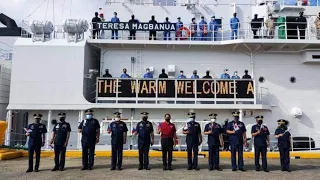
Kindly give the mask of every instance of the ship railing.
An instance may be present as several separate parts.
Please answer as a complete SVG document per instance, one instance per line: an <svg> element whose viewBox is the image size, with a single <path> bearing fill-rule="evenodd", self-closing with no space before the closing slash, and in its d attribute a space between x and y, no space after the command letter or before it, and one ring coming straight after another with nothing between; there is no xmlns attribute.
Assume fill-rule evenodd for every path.
<svg viewBox="0 0 320 180"><path fill-rule="evenodd" d="M302 0L296 0L295 4L286 3L289 1L283 0L274 0L272 1L275 5L276 4L283 6L295 6L299 7L304 6L320 6L319 1ZM271 2L270 0L269 2Z"/></svg>
<svg viewBox="0 0 320 180"><path fill-rule="evenodd" d="M320 28L317 29L314 22L309 22L305 24L306 28L300 30L297 26L302 27L302 24L295 22L274 22L275 28L269 28L265 25L265 21L257 23L245 22L241 22L237 23L237 28L235 25L233 30L231 28L230 23L226 24L217 24L214 26L209 24L209 20L207 24L201 31L199 28L199 22L197 22L197 29L192 30L191 24L185 24L181 27L177 28L171 31L157 31L156 36L156 40L167 41L224 41L240 39L245 39L261 41L268 40L285 40L290 39L309 40L313 40L320 39ZM127 22L114 23L108 22L103 22L103 24L99 26L101 27L105 26L104 30L101 28L93 29L93 24L90 22L90 33L89 38L93 38L92 30L97 30L98 32L94 38L99 39L129 40L134 39L134 37L130 37L129 30L125 29L116 30L118 34L118 37L116 34L112 35L112 30L117 29L115 27L119 27L122 25L127 25ZM149 37L149 31L145 29L142 31L136 31L136 40L145 40L154 39ZM260 28L252 28L256 25L260 26ZM256 35L253 34L256 32Z"/></svg>
<svg viewBox="0 0 320 180"><path fill-rule="evenodd" d="M139 5L144 5L163 6L196 6L194 5L203 6L221 6L226 5L224 6L229 6L232 4L228 3L223 2L225 1L219 0L106 0L105 4L107 5L116 4L120 4ZM236 5L245 5L247 6L252 4L248 4L240 3Z"/></svg>
<svg viewBox="0 0 320 180"><path fill-rule="evenodd" d="M165 79L147 78L103 78L97 77L96 98L96 103L124 103L147 104L257 104L256 98L256 90L254 82L256 80L246 79L179 79L169 78Z"/></svg>
<svg viewBox="0 0 320 180"><path fill-rule="evenodd" d="M232 4L230 3L226 3L222 0L106 0L105 3L106 5L117 4L141 5L165 6L185 6L190 5L209 6L217 6L226 5L230 6ZM318 1L314 1L306 0L308 1L300 0L296 0L295 4L288 4L286 0L256 0L255 4L262 4L266 3L275 4L283 6L298 6L296 7L303 6L318 6L320 5ZM244 5L248 6L249 5L254 5L252 4L248 4L238 3L235 5L239 6Z"/></svg>
<svg viewBox="0 0 320 180"><path fill-rule="evenodd" d="M292 138L292 147L291 151L320 151L320 133L315 133L303 134L295 133L291 132ZM11 140L4 139L6 138L1 136L3 142L10 148L23 149L28 149L28 137L26 137L25 133L18 132L11 130ZM127 138L127 142L124 146L124 150L137 150L137 136L133 135L133 128L136 128L137 123L142 120L127 120L123 121L127 124L128 129ZM111 135L107 133L107 129L109 125L112 121L101 121L101 133L100 140L96 148L98 150L111 150ZM179 140L175 149L179 151L186 151L186 145L185 141L186 135L182 134L182 129L186 124L188 120L171 120L176 125L177 129L177 136ZM70 134L70 138L67 150L81 150L81 134L76 131L72 131ZM269 152L275 152L279 151L278 144L277 146L278 141L274 137L274 129L270 129L270 145L268 149ZM153 146L151 146L151 150L160 150L161 146L160 135L155 133L155 142ZM207 139L207 135L202 134L203 138L203 141L199 148L199 151L208 151ZM254 139L252 138L248 138L249 147L245 147L245 151L253 151L254 149L253 143ZM45 150L54 150L50 145L50 138L46 138L45 146L42 148ZM157 125L164 121L160 119L155 120L151 119L155 131L156 133ZM202 131L207 123L210 121L204 120L197 120L201 127ZM218 120L219 124L223 125L223 120ZM51 130L48 130L49 136L51 136ZM77 127L70 127L73 129L77 129ZM247 123L244 121L245 125ZM250 130L246 130L249 132Z"/></svg>

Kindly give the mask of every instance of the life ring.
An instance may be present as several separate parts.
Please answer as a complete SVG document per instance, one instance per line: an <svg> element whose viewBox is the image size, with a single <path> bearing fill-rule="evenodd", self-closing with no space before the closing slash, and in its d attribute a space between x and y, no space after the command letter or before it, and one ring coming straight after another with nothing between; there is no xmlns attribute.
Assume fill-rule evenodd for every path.
<svg viewBox="0 0 320 180"><path fill-rule="evenodd" d="M180 27L177 31L176 34L177 38L181 40L185 40L189 38L191 35L191 34L190 30L186 27L182 26L184 27Z"/></svg>

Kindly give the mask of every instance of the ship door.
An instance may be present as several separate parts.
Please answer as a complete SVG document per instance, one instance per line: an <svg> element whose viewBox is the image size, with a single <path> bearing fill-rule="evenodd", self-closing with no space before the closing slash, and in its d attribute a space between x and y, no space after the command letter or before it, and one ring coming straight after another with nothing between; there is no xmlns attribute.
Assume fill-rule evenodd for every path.
<svg viewBox="0 0 320 180"><path fill-rule="evenodd" d="M298 25L296 22L296 18L297 20L298 16L287 16L286 19L287 36L287 39L298 39L298 31L297 27Z"/></svg>

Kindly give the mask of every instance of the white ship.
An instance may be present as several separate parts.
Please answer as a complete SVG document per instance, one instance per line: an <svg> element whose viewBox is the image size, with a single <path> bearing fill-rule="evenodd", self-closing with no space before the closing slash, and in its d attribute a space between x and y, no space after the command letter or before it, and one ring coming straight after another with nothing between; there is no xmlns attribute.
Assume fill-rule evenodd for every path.
<svg viewBox="0 0 320 180"><path fill-rule="evenodd" d="M251 127L255 122L255 116L262 114L265 118L264 122L273 133L277 125L277 120L283 118L289 120L291 132L294 138L294 150L317 150L320 146L320 81L318 80L320 67L320 47L314 22L320 10L317 1L305 1L259 0L255 1L207 0L186 1L160 0L109 0L105 1L65 0L46 1L34 0L29 2L21 2L18 13L8 16L24 22L20 24L26 31L14 44L10 93L7 119L12 131L7 131L6 144L13 146L19 143L24 143L23 127L33 122L33 113L41 113L49 131L53 127L51 120L56 119L59 112L64 111L73 131L68 149L81 149L80 136L76 131L78 124L84 117L84 110L90 108L94 110L94 115L101 123L102 138L96 148L100 150L110 150L110 136L106 134L107 127L113 116L113 111L122 111L122 118L128 125L130 138L131 131L140 119L140 112L149 111L149 121L161 122L165 113L170 113L178 128L179 141L178 150L185 150L185 139L181 131L187 120L187 112L192 111L197 113L196 120L200 122L203 128L212 112L218 113L218 123L224 123L225 119L232 119L231 111L240 111L240 120L246 124L249 139ZM208 24L213 15L220 25L215 36L204 40L190 38L187 29L181 36L186 39L175 39L176 31L170 31L171 40L165 40L163 31L157 31L157 40L149 40L149 32L137 30L135 40L128 40L129 29L119 30L118 39L112 39L111 29L119 26L107 26L115 12L122 23L128 22L133 14L140 23L148 23L153 14L158 23L163 23L168 16L170 23L176 23L179 16L186 28L190 30L191 19L195 18L198 25L203 15ZM105 20L100 26L106 29L100 30L99 38L93 39L91 21L95 12L103 13ZM247 69L253 80L233 80L219 79L224 69L229 69L230 77L236 70L241 78ZM307 20L304 40L294 22L302 10ZM230 19L235 12L240 22L237 39L231 39ZM197 70L200 78L209 70L214 79L176 79L182 69L187 78L191 77L193 71ZM268 19L268 14L272 14L273 18L277 24L274 37L270 38L264 22ZM251 24L254 14L258 14L262 26L258 31L258 39L254 39ZM136 140L133 136L124 149L136 149ZM163 67L169 75L169 79L157 79ZM132 79L119 79L124 67ZM154 79L144 79L143 75L148 67ZM102 78L105 69L109 69L112 79ZM153 149L159 149L160 142L156 142ZM206 150L206 140L200 150ZM151 26L140 26L146 30ZM277 150L273 145L270 150ZM89 24L88 31L85 24ZM138 83L140 88L135 88ZM44 147L49 149L49 144Z"/></svg>

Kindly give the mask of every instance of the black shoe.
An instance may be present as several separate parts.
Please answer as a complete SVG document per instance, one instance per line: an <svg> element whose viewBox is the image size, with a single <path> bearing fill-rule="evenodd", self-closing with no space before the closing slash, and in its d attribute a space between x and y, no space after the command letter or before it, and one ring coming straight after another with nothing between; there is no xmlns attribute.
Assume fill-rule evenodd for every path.
<svg viewBox="0 0 320 180"><path fill-rule="evenodd" d="M235 168L233 168L232 171L237 171L237 169Z"/></svg>
<svg viewBox="0 0 320 180"><path fill-rule="evenodd" d="M281 169L281 171L286 171L283 169Z"/></svg>
<svg viewBox="0 0 320 180"><path fill-rule="evenodd" d="M291 172L291 170L289 169L285 170L288 172Z"/></svg>
<svg viewBox="0 0 320 180"><path fill-rule="evenodd" d="M187 170L192 170L192 167L188 167Z"/></svg>
<svg viewBox="0 0 320 180"><path fill-rule="evenodd" d="M89 168L85 167L82 167L81 171L82 170L87 170Z"/></svg>
<svg viewBox="0 0 320 180"><path fill-rule="evenodd" d="M124 169L122 167L118 167L118 168L116 169L120 171Z"/></svg>
<svg viewBox="0 0 320 180"><path fill-rule="evenodd" d="M140 165L138 169L138 170L142 170L143 169Z"/></svg>
<svg viewBox="0 0 320 180"><path fill-rule="evenodd" d="M39 172L39 170L37 169L35 169L34 172Z"/></svg>
<svg viewBox="0 0 320 180"><path fill-rule="evenodd" d="M34 171L30 169L29 169L25 172L28 173Z"/></svg>
<svg viewBox="0 0 320 180"><path fill-rule="evenodd" d="M60 171L64 171L64 168L59 168Z"/></svg>
<svg viewBox="0 0 320 180"><path fill-rule="evenodd" d="M223 170L219 167L218 167L214 169L217 169L215 170L221 171Z"/></svg>
<svg viewBox="0 0 320 180"><path fill-rule="evenodd" d="M267 169L262 170L265 172L269 172L269 170Z"/></svg>
<svg viewBox="0 0 320 180"><path fill-rule="evenodd" d="M116 169L117 168L113 167L110 169L111 171L116 170Z"/></svg>
<svg viewBox="0 0 320 180"><path fill-rule="evenodd" d="M212 171L213 169L213 167L209 167L209 171Z"/></svg>
<svg viewBox="0 0 320 180"><path fill-rule="evenodd" d="M150 168L148 167L143 168L146 170L150 170Z"/></svg>
<svg viewBox="0 0 320 180"><path fill-rule="evenodd" d="M60 169L55 167L50 171L56 171Z"/></svg>
<svg viewBox="0 0 320 180"><path fill-rule="evenodd" d="M169 168L168 166L168 170L171 171L174 169L170 166Z"/></svg>
<svg viewBox="0 0 320 180"><path fill-rule="evenodd" d="M164 172L165 171L168 170L167 167L163 167Z"/></svg>
<svg viewBox="0 0 320 180"><path fill-rule="evenodd" d="M200 169L201 168L195 167L194 166L194 170L199 171Z"/></svg>
<svg viewBox="0 0 320 180"><path fill-rule="evenodd" d="M256 168L255 171L259 172L260 170L260 168Z"/></svg>
<svg viewBox="0 0 320 180"><path fill-rule="evenodd" d="M246 170L242 168L238 169L243 172L247 171Z"/></svg>
<svg viewBox="0 0 320 180"><path fill-rule="evenodd" d="M92 170L94 168L90 167L89 166L88 170Z"/></svg>

